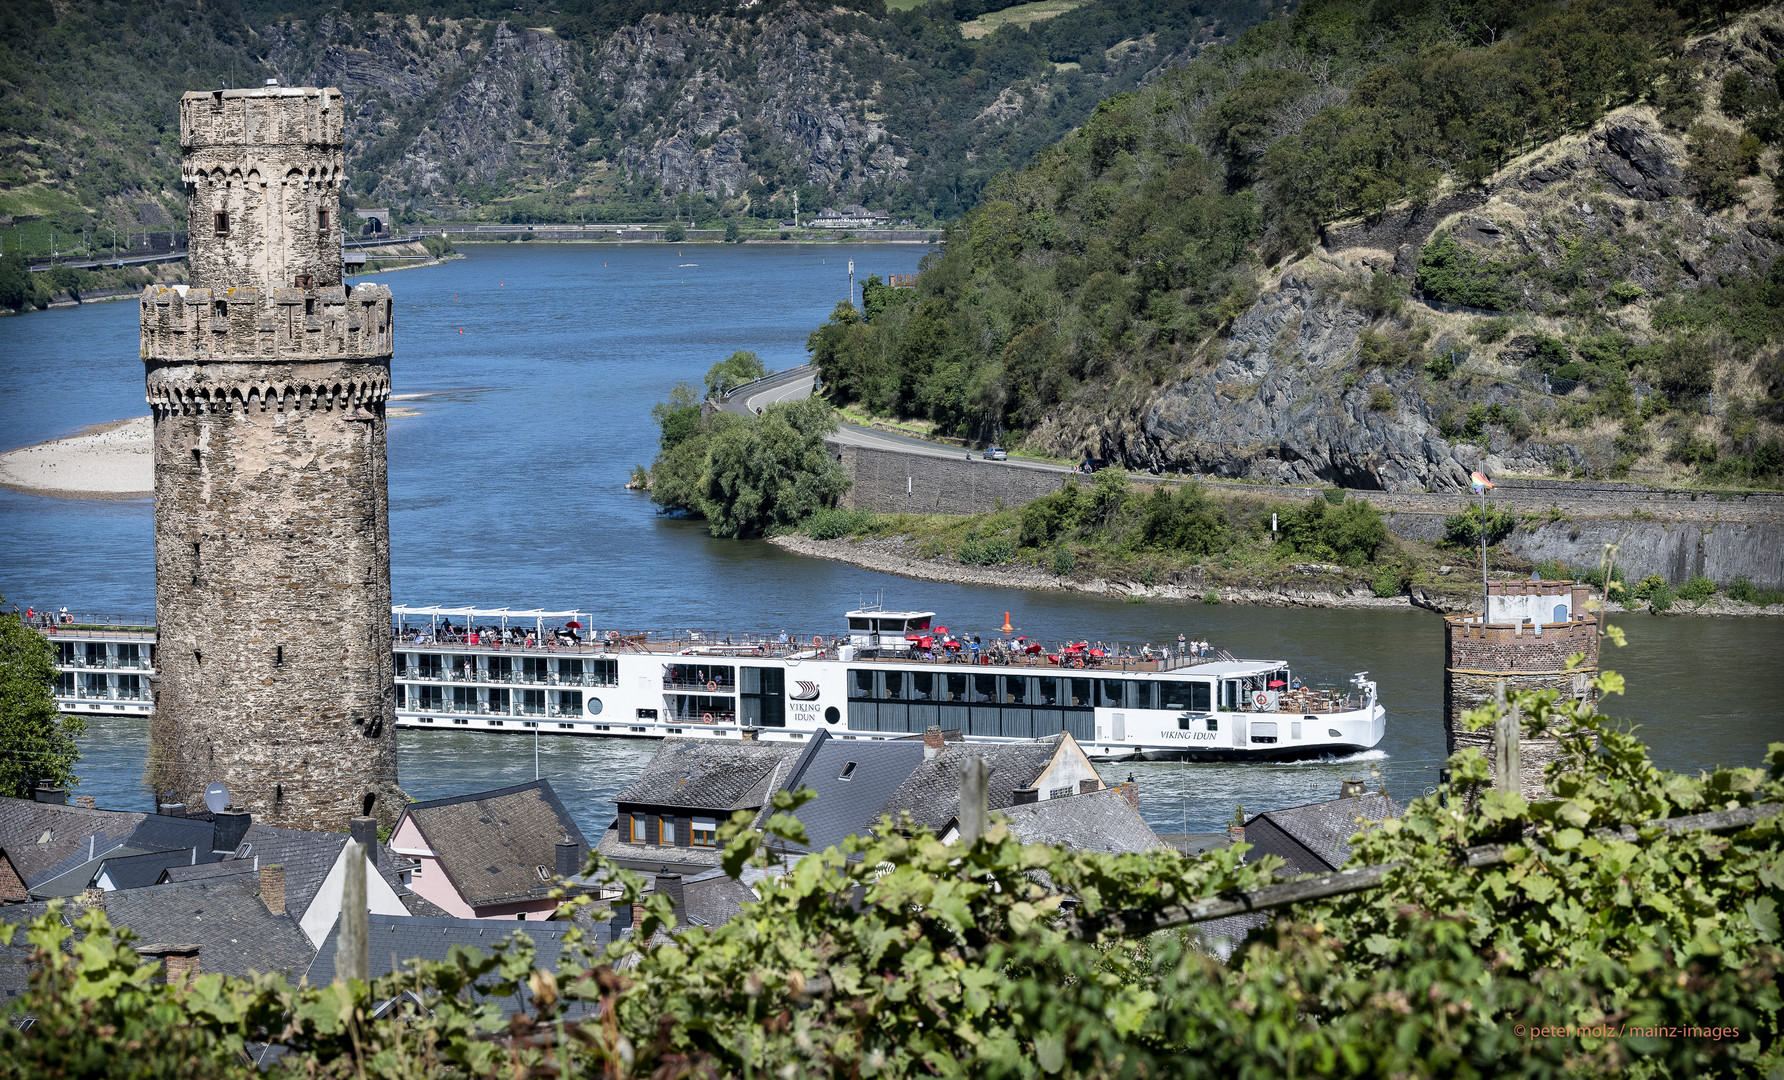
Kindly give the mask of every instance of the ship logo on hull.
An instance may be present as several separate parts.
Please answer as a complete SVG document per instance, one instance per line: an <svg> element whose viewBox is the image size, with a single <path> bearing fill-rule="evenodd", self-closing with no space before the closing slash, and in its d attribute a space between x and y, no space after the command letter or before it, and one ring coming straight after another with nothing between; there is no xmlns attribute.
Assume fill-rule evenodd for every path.
<svg viewBox="0 0 1784 1080"><path fill-rule="evenodd" d="M795 685L800 689L790 696L792 700L801 701L813 701L818 699L820 692L816 682L800 680L795 680Z"/></svg>

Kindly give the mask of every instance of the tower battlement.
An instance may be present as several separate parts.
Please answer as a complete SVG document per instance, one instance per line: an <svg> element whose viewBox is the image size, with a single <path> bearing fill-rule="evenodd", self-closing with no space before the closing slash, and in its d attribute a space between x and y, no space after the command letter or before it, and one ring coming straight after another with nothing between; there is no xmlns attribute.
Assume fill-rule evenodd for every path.
<svg viewBox="0 0 1784 1080"><path fill-rule="evenodd" d="M146 362L194 363L292 361L307 359L387 360L394 354L391 290L380 284L361 283L348 287L296 288L247 286L206 289L174 285L150 285L140 299L141 358Z"/></svg>

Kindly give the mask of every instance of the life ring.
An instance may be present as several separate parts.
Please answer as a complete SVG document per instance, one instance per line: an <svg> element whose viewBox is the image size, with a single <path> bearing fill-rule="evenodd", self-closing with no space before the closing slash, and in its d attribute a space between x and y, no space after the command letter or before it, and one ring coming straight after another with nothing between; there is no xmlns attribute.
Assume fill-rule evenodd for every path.
<svg viewBox="0 0 1784 1080"><path fill-rule="evenodd" d="M707 712L703 714L703 722L709 724L714 723L714 718L712 712Z"/></svg>
<svg viewBox="0 0 1784 1080"><path fill-rule="evenodd" d="M717 692L719 687L716 680L709 680L706 685L707 692Z"/></svg>
<svg viewBox="0 0 1784 1080"><path fill-rule="evenodd" d="M606 636L608 641L613 642L618 640L620 636L616 630L609 630Z"/></svg>
<svg viewBox="0 0 1784 1080"><path fill-rule="evenodd" d="M1269 703L1269 696L1267 692L1263 691L1255 691L1252 696L1254 707L1259 709L1263 709L1267 707Z"/></svg>
<svg viewBox="0 0 1784 1080"><path fill-rule="evenodd" d="M822 637L818 635L814 635L812 642L813 646L821 649L823 646L823 641Z"/></svg>

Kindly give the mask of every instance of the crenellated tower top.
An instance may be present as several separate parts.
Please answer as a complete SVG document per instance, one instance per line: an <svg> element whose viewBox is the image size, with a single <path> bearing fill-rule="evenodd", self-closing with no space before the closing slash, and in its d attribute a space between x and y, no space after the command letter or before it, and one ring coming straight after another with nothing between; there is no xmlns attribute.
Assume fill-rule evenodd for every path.
<svg viewBox="0 0 1784 1080"><path fill-rule="evenodd" d="M341 91L333 88L266 88L187 93L181 100L182 172L188 200L189 255L192 287L220 293L232 287L315 289L342 285L339 190L345 174Z"/></svg>

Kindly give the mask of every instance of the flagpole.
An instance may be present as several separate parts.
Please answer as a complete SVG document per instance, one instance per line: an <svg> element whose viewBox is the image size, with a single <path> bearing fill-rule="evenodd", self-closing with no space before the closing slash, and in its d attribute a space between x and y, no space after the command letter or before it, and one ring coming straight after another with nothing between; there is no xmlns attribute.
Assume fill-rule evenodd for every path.
<svg viewBox="0 0 1784 1080"><path fill-rule="evenodd" d="M1487 625L1490 602L1490 588L1488 581L1486 552L1487 506L1486 488L1482 486L1481 491L1481 509L1480 524L1481 558L1483 581L1483 597L1482 626Z"/></svg>

